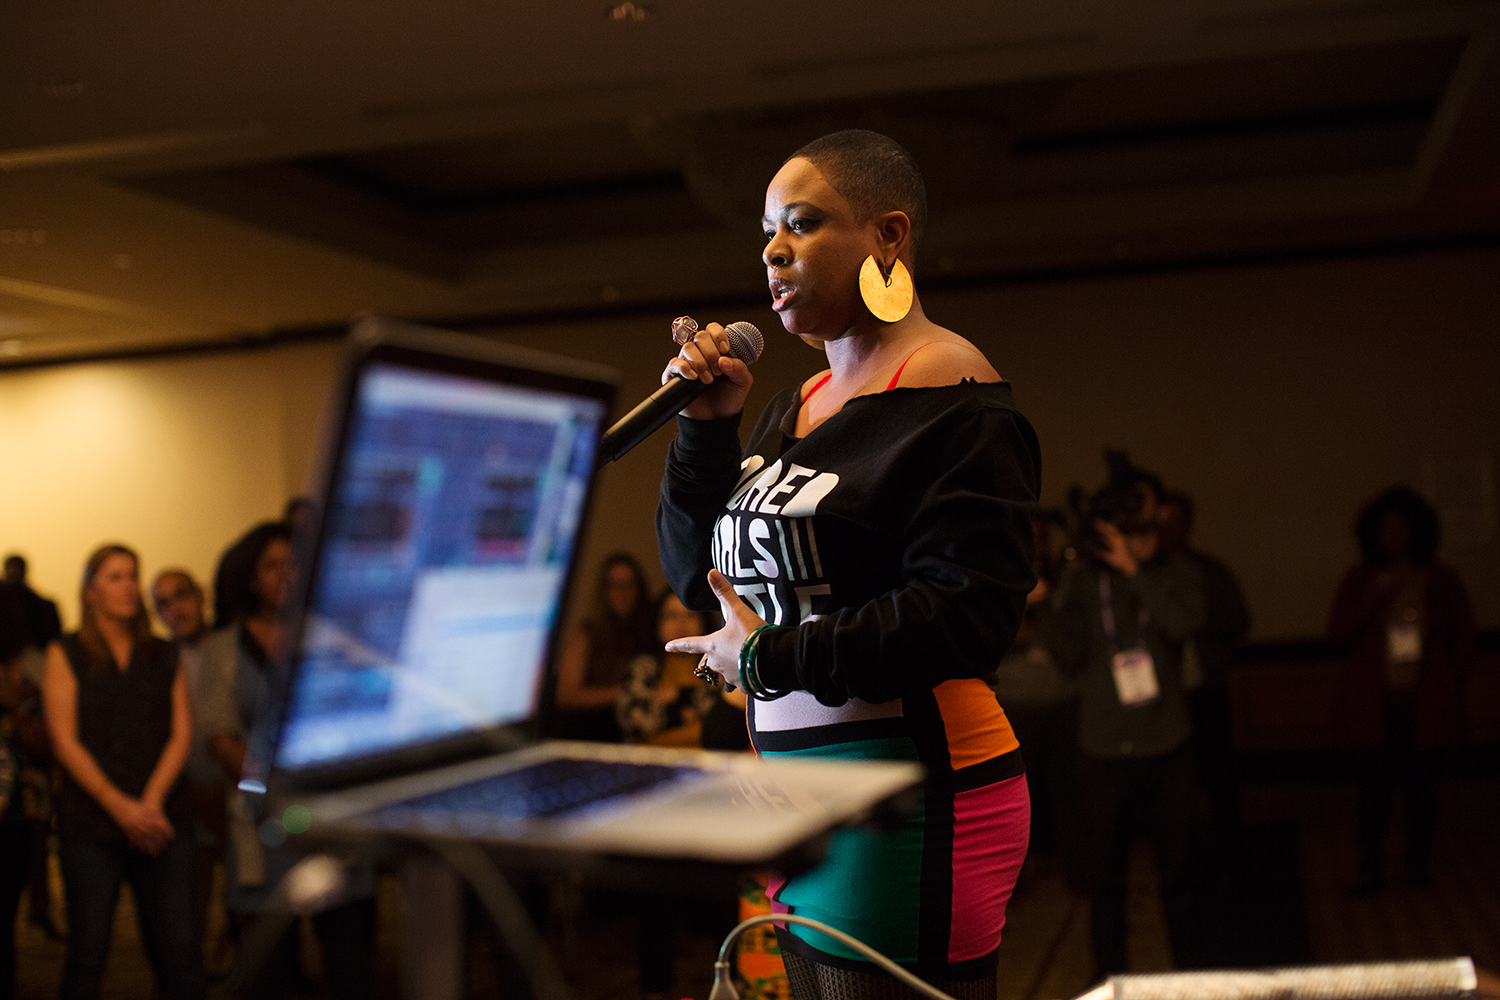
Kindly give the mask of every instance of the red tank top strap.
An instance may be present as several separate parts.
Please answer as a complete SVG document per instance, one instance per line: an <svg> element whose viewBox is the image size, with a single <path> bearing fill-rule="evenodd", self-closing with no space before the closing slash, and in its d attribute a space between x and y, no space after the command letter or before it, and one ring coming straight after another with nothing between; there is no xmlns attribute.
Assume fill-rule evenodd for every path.
<svg viewBox="0 0 1500 1000"><path fill-rule="evenodd" d="M801 402L804 404L820 389L833 377L831 371L826 374L802 397Z"/></svg>
<svg viewBox="0 0 1500 1000"><path fill-rule="evenodd" d="M906 366L915 354L926 347L938 342L934 341L922 345L909 354L897 370L895 374L886 388L887 392L897 387L900 377Z"/></svg>

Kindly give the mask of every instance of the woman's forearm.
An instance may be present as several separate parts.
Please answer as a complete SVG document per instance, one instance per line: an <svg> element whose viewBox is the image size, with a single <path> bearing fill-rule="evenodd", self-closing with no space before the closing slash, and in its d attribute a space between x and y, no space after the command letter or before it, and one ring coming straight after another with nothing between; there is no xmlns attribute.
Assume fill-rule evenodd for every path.
<svg viewBox="0 0 1500 1000"><path fill-rule="evenodd" d="M187 758L189 747L185 742L180 748L174 738L164 749L142 793L142 801L159 808L179 776Z"/></svg>
<svg viewBox="0 0 1500 1000"><path fill-rule="evenodd" d="M591 651L587 635L581 631L573 636L565 647L558 666L558 681L555 696L555 703L558 708L566 710L588 710L615 706L618 690L615 686L596 686L586 684L587 662Z"/></svg>
<svg viewBox="0 0 1500 1000"><path fill-rule="evenodd" d="M61 739L53 732L54 755L75 783L107 812L112 812L116 805L127 796L117 788L99 766L88 750L74 739Z"/></svg>

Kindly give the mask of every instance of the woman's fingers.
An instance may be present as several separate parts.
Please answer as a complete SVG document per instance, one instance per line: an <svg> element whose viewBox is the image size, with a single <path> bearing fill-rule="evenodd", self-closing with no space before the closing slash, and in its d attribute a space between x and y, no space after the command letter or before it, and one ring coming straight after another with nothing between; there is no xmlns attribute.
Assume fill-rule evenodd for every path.
<svg viewBox="0 0 1500 1000"><path fill-rule="evenodd" d="M707 577L707 581L721 605L721 611L728 611L731 602L738 602L738 596L725 576L718 569L710 569Z"/></svg>
<svg viewBox="0 0 1500 1000"><path fill-rule="evenodd" d="M662 385L675 376L693 379L714 387L688 404L682 411L683 415L695 419L715 419L734 415L742 410L745 397L753 383L748 366L735 358L730 351L728 334L722 324L710 323L681 343L679 354L669 361L661 374Z"/></svg>
<svg viewBox="0 0 1500 1000"><path fill-rule="evenodd" d="M740 598L733 586L723 574L716 570L710 570L707 581L718 601L725 621L725 626L711 635L689 637L673 640L664 645L669 652L689 653L702 656L708 668L721 677L728 691L734 690L738 681L737 668L740 649L751 629L761 624L761 620Z"/></svg>
<svg viewBox="0 0 1500 1000"><path fill-rule="evenodd" d="M672 640L666 643L664 649L669 652L703 654L708 652L712 643L712 636L692 636Z"/></svg>
<svg viewBox="0 0 1500 1000"><path fill-rule="evenodd" d="M763 622L741 599L731 583L716 569L710 569L708 576L708 582L720 604L721 612L726 624L726 629L739 629L738 641L742 641L748 632Z"/></svg>
<svg viewBox="0 0 1500 1000"><path fill-rule="evenodd" d="M681 346L678 356L670 361L663 375L663 383L677 372L685 376L710 384L722 370L721 362L728 354L728 342L723 326L714 323L696 333L693 338Z"/></svg>

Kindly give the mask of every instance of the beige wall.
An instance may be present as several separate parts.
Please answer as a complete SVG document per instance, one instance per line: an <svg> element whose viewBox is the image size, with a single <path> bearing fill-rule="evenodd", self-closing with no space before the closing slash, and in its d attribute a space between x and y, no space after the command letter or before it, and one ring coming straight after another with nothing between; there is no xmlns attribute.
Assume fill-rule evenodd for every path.
<svg viewBox="0 0 1500 1000"><path fill-rule="evenodd" d="M1494 458L1500 449L1500 337L1500 253L1476 253L1302 264L927 294L929 316L973 338L1016 385L1018 400L1042 437L1044 500L1058 504L1070 482L1098 483L1103 445L1120 445L1199 501L1199 543L1232 563L1246 585L1260 638L1317 635L1338 575L1355 556L1350 525L1360 502L1396 482L1422 486L1425 462ZM304 488L339 348L317 345L181 359L80 365L0 376L0 458L8 480L0 505L0 549L26 552L38 588L58 597L71 624L78 571L93 544L118 537L138 546L148 569L180 562L206 576L230 539ZM589 357L622 370L621 403L630 405L651 391L671 347L663 315L507 328L496 335L530 346ZM667 441L665 431L605 470L583 559L590 572L611 548L629 548L655 569L652 512ZM750 319L769 336L750 410L757 410L774 390L821 367L820 355L787 337L768 309L690 309L701 319ZM1500 627L1500 561L1491 512L1489 541L1449 553L1474 591L1482 624Z"/></svg>
<svg viewBox="0 0 1500 1000"><path fill-rule="evenodd" d="M0 499L0 549L26 554L34 587L58 601L67 627L76 626L78 577L88 553L100 542L121 540L140 552L147 581L159 567L182 564L207 580L226 545L255 521L278 516L287 497L303 489L323 402L339 354L335 345L316 345L228 355L217 354L169 360L88 364L20 372L0 377L0 467L6 470L4 495Z"/></svg>

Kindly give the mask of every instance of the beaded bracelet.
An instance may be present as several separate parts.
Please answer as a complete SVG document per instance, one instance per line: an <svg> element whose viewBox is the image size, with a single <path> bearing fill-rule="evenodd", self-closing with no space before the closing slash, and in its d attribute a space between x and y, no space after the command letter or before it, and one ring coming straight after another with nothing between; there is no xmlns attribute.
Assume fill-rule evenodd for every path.
<svg viewBox="0 0 1500 1000"><path fill-rule="evenodd" d="M758 646L761 634L774 626L766 622L754 629L747 637L741 648L739 660L739 676L742 686L750 696L763 701L773 700L783 696L790 691L772 692L761 680L758 673Z"/></svg>

